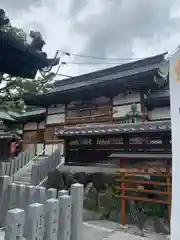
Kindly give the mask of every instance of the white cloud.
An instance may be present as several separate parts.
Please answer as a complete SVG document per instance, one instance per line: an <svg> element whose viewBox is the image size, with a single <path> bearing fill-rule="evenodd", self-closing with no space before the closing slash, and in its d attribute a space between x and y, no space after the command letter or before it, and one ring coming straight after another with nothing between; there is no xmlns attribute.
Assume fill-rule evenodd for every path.
<svg viewBox="0 0 180 240"><path fill-rule="evenodd" d="M90 1L84 0L20 0L16 1L12 0L1 0L1 4L14 25L21 27L27 32L31 29L40 30L45 39L46 43L44 50L47 51L49 57L52 57L58 49L75 53L95 56L117 58L145 57L166 51L173 51L180 43L180 12L180 2L177 0L168 1L162 0L153 0L149 1L139 0L92 0ZM113 65L72 65L61 66L61 73L69 75L76 75L81 73L93 71L97 69L104 68ZM64 57L63 61L77 62L86 61L98 61L94 60L70 57Z"/></svg>

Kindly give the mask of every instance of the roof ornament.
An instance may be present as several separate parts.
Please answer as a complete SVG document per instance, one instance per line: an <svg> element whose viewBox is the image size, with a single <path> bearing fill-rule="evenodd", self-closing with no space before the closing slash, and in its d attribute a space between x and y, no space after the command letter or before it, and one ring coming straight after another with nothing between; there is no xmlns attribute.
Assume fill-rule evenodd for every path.
<svg viewBox="0 0 180 240"><path fill-rule="evenodd" d="M9 20L6 16L5 11L2 9L0 9L0 28L4 26L5 25L9 24L10 21Z"/></svg>
<svg viewBox="0 0 180 240"><path fill-rule="evenodd" d="M54 58L47 58L47 54L46 53L42 51L44 46L46 43L42 36L40 32L32 30L31 30L29 35L32 39L30 46L30 48L36 52L41 55L41 57L45 59L48 63L47 67L42 68L41 67L40 72L43 77L46 77L46 73L49 73L51 71L52 67L58 65L60 60L59 56L58 58L59 52L60 51L56 51Z"/></svg>
<svg viewBox="0 0 180 240"><path fill-rule="evenodd" d="M31 30L29 36L30 34L30 36L32 39L31 45L30 43L31 48L38 52L42 52L42 49L45 44L46 44L40 32L35 31Z"/></svg>

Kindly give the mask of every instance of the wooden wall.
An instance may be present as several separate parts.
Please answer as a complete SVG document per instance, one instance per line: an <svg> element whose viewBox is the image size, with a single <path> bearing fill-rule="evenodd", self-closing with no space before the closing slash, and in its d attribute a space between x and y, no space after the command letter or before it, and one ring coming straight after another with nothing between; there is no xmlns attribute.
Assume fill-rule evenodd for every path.
<svg viewBox="0 0 180 240"><path fill-rule="evenodd" d="M131 109L131 105L136 102L139 112L142 108L142 101L140 92L130 91L112 97L102 96L85 102L83 101L72 101L64 105L62 104L58 104L51 106L47 109L47 113L46 118L44 122L38 123L33 122L25 124L24 129L24 146L29 143L32 143L36 145L36 151L39 152L44 148L47 153L54 151L57 147L59 143L61 147L64 150L64 145L63 140L58 139L55 135L57 129L62 129L67 126L72 127L70 126L84 125L93 123L100 124L104 123L105 124L116 122L120 119L124 117Z"/></svg>

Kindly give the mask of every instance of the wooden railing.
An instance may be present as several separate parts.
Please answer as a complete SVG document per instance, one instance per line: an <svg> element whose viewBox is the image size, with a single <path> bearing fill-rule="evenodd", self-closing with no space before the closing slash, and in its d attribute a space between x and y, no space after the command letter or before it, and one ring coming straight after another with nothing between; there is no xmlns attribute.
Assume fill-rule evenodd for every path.
<svg viewBox="0 0 180 240"><path fill-rule="evenodd" d="M134 201L143 203L166 204L168 209L168 217L170 221L171 203L171 185L172 187L171 180L172 176L171 169L163 168L153 168L145 167L147 168L129 169L121 169L117 172L116 185L114 188L115 190L115 198L121 198L121 222L124 226L127 222L126 219L128 214L127 211L127 201ZM153 177L157 177L165 179L164 181L159 181L150 179ZM144 180L137 178L143 177L144 175ZM143 194L147 196L138 196ZM140 212L144 211L143 207Z"/></svg>

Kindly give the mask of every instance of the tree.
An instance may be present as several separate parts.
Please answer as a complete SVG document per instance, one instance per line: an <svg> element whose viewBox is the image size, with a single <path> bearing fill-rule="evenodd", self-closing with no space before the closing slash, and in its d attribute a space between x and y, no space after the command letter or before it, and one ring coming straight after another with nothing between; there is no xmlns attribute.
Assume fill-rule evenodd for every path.
<svg viewBox="0 0 180 240"><path fill-rule="evenodd" d="M8 75L4 77L1 78L0 83L1 87L0 88L0 106L8 110L20 113L25 111L30 108L25 106L23 101L22 99L24 95L29 94L42 94L48 92L53 86L53 79L55 75L54 73L49 73L44 76L42 76L35 80L29 79L16 78Z"/></svg>

